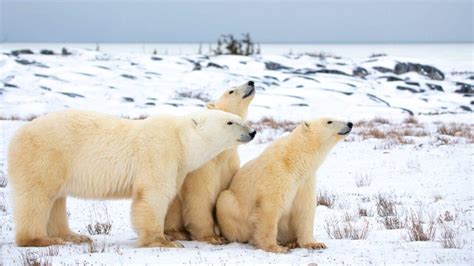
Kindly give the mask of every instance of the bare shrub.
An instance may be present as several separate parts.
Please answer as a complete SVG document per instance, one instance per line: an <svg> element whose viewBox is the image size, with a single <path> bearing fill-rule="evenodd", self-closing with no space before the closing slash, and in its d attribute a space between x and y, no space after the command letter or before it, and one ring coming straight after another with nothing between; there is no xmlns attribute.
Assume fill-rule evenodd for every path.
<svg viewBox="0 0 474 266"><path fill-rule="evenodd" d="M97 222L94 224L88 224L87 227L86 227L90 235L98 235L103 234L107 235L110 233L112 226L112 224L107 222L108 223L101 223Z"/></svg>
<svg viewBox="0 0 474 266"><path fill-rule="evenodd" d="M403 120L403 123L408 124L417 124L419 123L417 119L413 116L409 116Z"/></svg>
<svg viewBox="0 0 474 266"><path fill-rule="evenodd" d="M84 252L85 253L104 253L106 250L106 246L105 241L102 241L100 244L95 242L89 242L86 247L85 245Z"/></svg>
<svg viewBox="0 0 474 266"><path fill-rule="evenodd" d="M359 207L358 212L359 216L362 217L366 217L368 216L368 212L367 208L365 208Z"/></svg>
<svg viewBox="0 0 474 266"><path fill-rule="evenodd" d="M23 265L34 266L46 266L53 265L52 262L52 258L50 257L57 256L59 253L59 247L55 246L51 246L46 248L46 250L33 251L29 250L25 250L20 253L21 259Z"/></svg>
<svg viewBox="0 0 474 266"><path fill-rule="evenodd" d="M5 213L7 209L7 202L4 194L2 193L1 192L0 201L0 212L4 212Z"/></svg>
<svg viewBox="0 0 474 266"><path fill-rule="evenodd" d="M396 215L396 201L383 194L379 194L376 198L376 202L377 214L381 217L392 216Z"/></svg>
<svg viewBox="0 0 474 266"><path fill-rule="evenodd" d="M437 127L437 133L448 136L457 137L462 137L467 139L472 143L474 143L474 129L473 125L469 124L451 123L447 124L442 124Z"/></svg>
<svg viewBox="0 0 474 266"><path fill-rule="evenodd" d="M0 188L3 188L7 186L8 182L7 178L6 177L6 173L5 175L4 171L0 171Z"/></svg>
<svg viewBox="0 0 474 266"><path fill-rule="evenodd" d="M443 248L455 249L459 249L463 248L466 243L466 242L463 238L462 240L460 233L454 229L448 224L446 223L442 223L441 226L440 241L442 245Z"/></svg>
<svg viewBox="0 0 474 266"><path fill-rule="evenodd" d="M247 56L251 55L255 53L260 53L259 48L255 49L255 45L249 33L244 33L246 34L242 34L242 39L235 38L232 34L222 35L217 41L217 47L214 51L215 56L216 55L228 54L233 55L242 55ZM224 49L221 47L224 46Z"/></svg>
<svg viewBox="0 0 474 266"><path fill-rule="evenodd" d="M369 224L367 220L358 221L360 222L355 221L354 217L346 213L342 220L335 217L328 218L325 222L325 229L328 236L333 239L348 239L355 240L366 239L368 235L369 231Z"/></svg>
<svg viewBox="0 0 474 266"><path fill-rule="evenodd" d="M406 224L406 216L404 219L399 212L396 205L396 201L394 199L390 198L385 195L379 194L376 199L376 205L377 213L382 219L382 221L386 229L390 230L403 228Z"/></svg>
<svg viewBox="0 0 474 266"><path fill-rule="evenodd" d="M367 187L371 185L372 181L372 176L366 173L360 173L355 176L355 182L357 187Z"/></svg>
<svg viewBox="0 0 474 266"><path fill-rule="evenodd" d="M427 241L434 240L435 235L436 231L436 224L434 218L430 216L427 221L421 212L416 212L412 211L410 215L409 215L407 219L406 234L406 241Z"/></svg>
<svg viewBox="0 0 474 266"><path fill-rule="evenodd" d="M201 91L187 90L176 91L176 98L182 98L197 99L204 102L209 102L212 100L209 94L205 93Z"/></svg>
<svg viewBox="0 0 474 266"><path fill-rule="evenodd" d="M334 207L336 200L337 196L333 194L331 194L327 191L320 191L318 192L317 201L317 205L320 206L325 206L329 208L330 208Z"/></svg>
<svg viewBox="0 0 474 266"><path fill-rule="evenodd" d="M375 138L380 139L384 139L386 138L386 134L382 131L377 128L370 128L367 132L366 130L366 135Z"/></svg>
<svg viewBox="0 0 474 266"><path fill-rule="evenodd" d="M374 117L376 118L372 119L372 122L380 124L390 124L390 121L387 119L380 117Z"/></svg>
<svg viewBox="0 0 474 266"><path fill-rule="evenodd" d="M91 235L107 235L111 232L112 224L109 218L108 211L106 205L103 205L103 214L99 214L95 208L93 210L90 216L92 221L92 217L94 217L94 221L86 225L86 228ZM104 221L98 221L100 220L106 220Z"/></svg>

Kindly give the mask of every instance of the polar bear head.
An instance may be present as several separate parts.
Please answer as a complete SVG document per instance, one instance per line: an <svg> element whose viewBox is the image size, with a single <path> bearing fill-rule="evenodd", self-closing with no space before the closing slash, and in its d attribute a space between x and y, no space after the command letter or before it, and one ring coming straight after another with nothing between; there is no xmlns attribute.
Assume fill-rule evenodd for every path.
<svg viewBox="0 0 474 266"><path fill-rule="evenodd" d="M188 159L187 164L188 171L193 171L225 150L236 147L237 145L250 142L256 136L256 131L250 127L237 115L218 110L207 110L194 113L189 115L186 120L189 130L181 130L182 141L186 146L184 150Z"/></svg>
<svg viewBox="0 0 474 266"><path fill-rule="evenodd" d="M242 118L234 114L218 110L206 110L192 114L192 119L194 130L197 135L206 141L213 142L209 145L223 147L227 149L240 144L249 142L256 136L256 131L249 126Z"/></svg>
<svg viewBox="0 0 474 266"><path fill-rule="evenodd" d="M316 120L303 122L302 125L306 132L310 133L309 135L316 140L321 144L329 144L330 146L335 144L339 141L345 138L351 131L353 126L353 122L341 121L330 118L322 118Z"/></svg>
<svg viewBox="0 0 474 266"><path fill-rule="evenodd" d="M245 119L247 114L248 107L255 95L255 86L253 81L248 81L248 82L240 86L232 88L226 91L214 102L207 103L207 109L216 109L235 114Z"/></svg>

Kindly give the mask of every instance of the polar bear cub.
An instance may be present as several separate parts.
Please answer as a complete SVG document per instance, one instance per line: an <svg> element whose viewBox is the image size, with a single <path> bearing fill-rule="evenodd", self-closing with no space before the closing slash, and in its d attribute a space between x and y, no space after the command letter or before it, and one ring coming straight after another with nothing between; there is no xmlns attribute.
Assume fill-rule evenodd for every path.
<svg viewBox="0 0 474 266"><path fill-rule="evenodd" d="M165 229L165 234L173 239L182 240L189 239L187 232L189 232L191 238L195 240L207 242L213 244L224 244L226 240L215 231L215 204L219 193L228 187L232 178L240 167L240 161L237 148L232 148L221 153L216 157L198 169L188 174L179 194L173 201L166 216ZM240 86L229 89L222 94L216 102L206 104L208 109L217 109L235 114L245 119L247 115L248 107L255 95L254 81L250 81Z"/></svg>
<svg viewBox="0 0 474 266"><path fill-rule="evenodd" d="M71 242L78 243L92 241L86 236L78 235L69 229L66 211L66 197L71 196L87 199L103 199L132 198L132 224L138 234L139 245L143 247L180 247L179 243L167 240L164 235L164 223L169 204L179 190L187 173L194 170L223 151L254 139L255 131L245 124L241 118L235 115L215 110L207 110L183 116L154 116L144 120L129 120L87 111L66 110L52 113L36 119L21 127L12 138L8 153L8 168L14 206L14 217L16 228L16 243L20 246L46 246Z"/></svg>
<svg viewBox="0 0 474 266"><path fill-rule="evenodd" d="M315 173L332 147L350 133L352 127L352 123L337 121L326 118L308 122L304 122L300 125L290 134L276 141L267 147L261 155L245 164L234 177L228 190L223 191L219 196L216 207L218 223L222 234L230 241L249 242L264 250L272 252L287 252L289 248L298 247L314 249L327 247L322 243L316 242L313 236L313 229L315 210Z"/></svg>

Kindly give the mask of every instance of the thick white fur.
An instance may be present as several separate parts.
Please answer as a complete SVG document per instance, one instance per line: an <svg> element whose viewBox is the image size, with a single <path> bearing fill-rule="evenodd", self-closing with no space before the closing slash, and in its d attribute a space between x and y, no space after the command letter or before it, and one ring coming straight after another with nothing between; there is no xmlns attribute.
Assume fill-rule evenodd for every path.
<svg viewBox="0 0 474 266"><path fill-rule="evenodd" d="M198 169L188 174L185 180L181 190L170 206L166 219L165 226L165 232L168 238L182 240L189 239L188 231L191 239L200 241L204 241L213 244L221 244L225 243L225 239L215 230L216 224L214 216L215 210L215 204L219 193L228 188L231 180L234 175L240 167L240 161L237 148L231 148L221 153L216 157ZM238 115L244 119L246 118L248 107L255 95L255 89L253 83L246 83L241 86L229 89L222 94L216 102L206 104L208 109L216 109L232 113Z"/></svg>
<svg viewBox="0 0 474 266"><path fill-rule="evenodd" d="M174 116L157 116L142 120L128 120L92 112L69 110L52 113L29 122L18 130L12 139L9 147L8 162L9 179L12 189L16 230L16 241L19 246L46 246L56 244L62 244L67 241L78 242L91 241L88 237L75 234L69 230L66 212L66 199L68 195L88 199L133 198L132 209L132 224L138 233L140 246L152 246L179 247L179 243L168 241L164 236L164 223L168 205L179 190L187 173L194 170L224 150L237 146L242 140L249 141L248 135L252 130L238 116L215 110L207 110L180 117ZM229 121L233 121L233 126L226 125Z"/></svg>
<svg viewBox="0 0 474 266"><path fill-rule="evenodd" d="M216 204L217 219L222 234L230 241L249 242L264 250L274 252L286 252L288 248L301 247L313 249L318 248L325 248L325 244L314 241L313 228L316 203L315 186L315 174L317 169L321 165L330 149L345 136L338 134L350 130L347 123L335 121L328 119L321 119L310 122L305 122L300 125L290 134L274 142L265 149L261 155L245 164L235 175L229 188L221 193Z"/></svg>

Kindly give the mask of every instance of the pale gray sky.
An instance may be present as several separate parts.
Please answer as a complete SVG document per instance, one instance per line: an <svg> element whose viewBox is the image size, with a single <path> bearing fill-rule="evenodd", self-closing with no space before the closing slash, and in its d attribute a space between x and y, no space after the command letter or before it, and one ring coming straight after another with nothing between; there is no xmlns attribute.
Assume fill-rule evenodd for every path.
<svg viewBox="0 0 474 266"><path fill-rule="evenodd" d="M214 42L220 34L250 32L256 41L267 43L405 43L428 42L473 42L473 0L316 0L312 1L268 0L245 0L235 1L213 0L141 0L137 1L127 0L114 1L108 0L0 0L0 39L4 42L136 42L140 43L163 42Z"/></svg>

